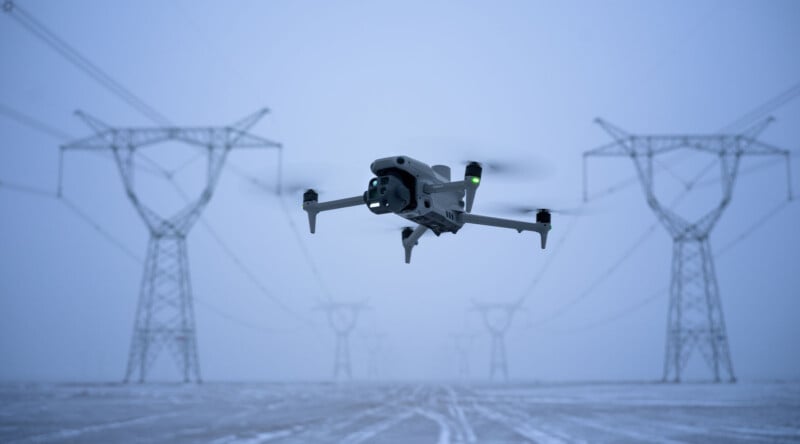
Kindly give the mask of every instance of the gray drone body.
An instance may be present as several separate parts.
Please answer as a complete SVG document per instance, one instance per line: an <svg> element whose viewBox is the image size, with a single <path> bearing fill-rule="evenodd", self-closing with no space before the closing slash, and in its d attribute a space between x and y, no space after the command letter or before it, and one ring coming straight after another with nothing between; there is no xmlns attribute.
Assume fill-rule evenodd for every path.
<svg viewBox="0 0 800 444"><path fill-rule="evenodd" d="M303 209L308 213L310 232L315 233L316 217L318 212L365 204L369 210L376 214L396 214L416 224L416 228L407 227L402 230L402 241L405 251L406 264L410 262L411 251L425 231L430 230L437 236L445 232L456 233L467 223L514 229L518 231L534 231L541 235L541 249L546 247L547 234L551 227L551 215L546 209L536 212L536 222L530 222L490 217L471 214L472 204L481 180L482 168L478 162L471 162L466 166L464 180L451 181L450 168L443 165L430 166L407 156L380 158L372 163L371 170L376 176L369 181L367 190L362 195L328 202L318 202L318 193L310 188L303 195Z"/></svg>

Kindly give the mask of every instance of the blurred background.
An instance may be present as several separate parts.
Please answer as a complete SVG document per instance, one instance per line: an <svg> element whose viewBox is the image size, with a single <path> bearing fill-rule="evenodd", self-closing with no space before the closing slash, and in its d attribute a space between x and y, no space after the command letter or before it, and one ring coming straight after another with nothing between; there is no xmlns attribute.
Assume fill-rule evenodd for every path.
<svg viewBox="0 0 800 444"><path fill-rule="evenodd" d="M319 305L326 300L368 302L350 339L353 377L398 380L452 379L460 375L453 333L471 334L468 358L470 379L488 378L490 341L473 302L523 302L505 337L511 380L658 380L663 366L672 240L647 205L629 158L589 161L589 203L582 207L582 153L613 141L592 119L599 116L633 134L737 133L758 122L750 113L760 108L777 119L759 138L782 149L797 150L800 138L798 87L800 76L800 3L793 1L418 2L90 1L57 2L29 0L16 5L172 123L183 126L228 125L265 106L272 110L251 132L283 144L281 156L274 150L232 151L211 201L188 238L200 367L205 380L324 380L332 377L335 338ZM62 201L55 198L61 144L94 134L72 111L81 109L112 126L151 126L155 122L75 66L18 19L20 11L5 11L0 20L0 299L0 379L10 381L120 381L124 375L148 239L147 230L125 194L117 167L110 153L67 152L64 157ZM741 380L792 379L800 376L797 348L800 277L800 205L787 202L786 168L782 158L744 158L730 205L710 235L734 368ZM362 194L374 159L400 154L431 164L448 164L458 178L463 159L515 161L526 172L512 177L485 172L473 212L501 216L505 204L589 209L578 216L555 214L548 249L540 250L537 235L469 225L456 235L423 236L410 265L404 264L397 215L376 216L359 207L319 215L316 234L310 235L298 192L274 193L280 161L284 182L318 186L321 201ZM146 148L154 161L171 171L190 195L199 192L201 167L190 148L172 143ZM668 202L708 159L667 157L656 178ZM142 199L166 215L181 207L181 198L162 176L143 173L137 177ZM718 204L717 171L711 171L686 212ZM174 363L162 352L150 375L153 380L179 379ZM686 370L689 378L708 379L709 371L696 353ZM384 337L375 372L370 369L370 337Z"/></svg>

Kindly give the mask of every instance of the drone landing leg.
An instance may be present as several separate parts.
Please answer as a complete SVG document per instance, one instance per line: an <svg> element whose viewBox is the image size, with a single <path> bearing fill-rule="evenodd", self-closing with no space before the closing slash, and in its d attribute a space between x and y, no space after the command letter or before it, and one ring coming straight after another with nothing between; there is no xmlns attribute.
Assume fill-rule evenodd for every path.
<svg viewBox="0 0 800 444"><path fill-rule="evenodd" d="M310 232L315 234L316 217L319 212L361 205L365 204L363 196L358 196L325 202L317 202L317 193L310 189L304 196L303 209L307 212L308 216Z"/></svg>
<svg viewBox="0 0 800 444"><path fill-rule="evenodd" d="M405 263L409 264L411 257L411 253L414 246L418 244L419 239L428 229L426 226L418 225L414 230L407 228L403 230L402 235L402 242L405 252Z"/></svg>

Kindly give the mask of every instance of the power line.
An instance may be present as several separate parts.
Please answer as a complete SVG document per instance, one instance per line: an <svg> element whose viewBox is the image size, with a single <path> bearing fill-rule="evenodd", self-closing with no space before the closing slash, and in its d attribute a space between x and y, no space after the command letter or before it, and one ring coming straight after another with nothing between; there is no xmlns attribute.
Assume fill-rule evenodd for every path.
<svg viewBox="0 0 800 444"><path fill-rule="evenodd" d="M333 300L332 293L325 283L319 270L300 234L299 230L293 220L284 200L279 194L277 199L284 215L298 245L313 275L317 281L325 296L325 299L329 302Z"/></svg>
<svg viewBox="0 0 800 444"><path fill-rule="evenodd" d="M55 200L61 203L82 221L92 228L106 240L136 262L142 264L142 259L122 242L108 231L85 211L64 195L59 196L56 192L39 188L7 181L0 179L0 189L5 188L10 190Z"/></svg>
<svg viewBox="0 0 800 444"><path fill-rule="evenodd" d="M732 383L736 380L729 345L709 235L731 200L741 156L758 155L780 156L786 159L789 171L789 151L770 146L756 139L773 119L768 117L736 135L632 135L602 120L596 120L616 143L584 152L584 160L589 156L628 157L633 161L643 187L648 205L668 232L673 242L671 288L668 307L666 344L663 373L663 381L671 380L678 382L693 351L699 351L710 368L715 382L720 382L723 372ZM711 209L690 221L664 206L656 195L652 167L653 157L674 150L676 143L688 150L716 155L719 159L722 183L720 201L711 203ZM692 187L687 184L686 192Z"/></svg>
<svg viewBox="0 0 800 444"><path fill-rule="evenodd" d="M741 116L741 117L729 124L716 131L720 133L734 131L742 128L757 120L767 116L776 110L792 101L800 95L800 81L782 92L768 100L759 106Z"/></svg>
<svg viewBox="0 0 800 444"><path fill-rule="evenodd" d="M208 223L206 219L201 217L199 220L232 262L259 291L259 292L265 296L287 313L304 323L313 326L317 326L310 320L298 313L286 304L282 299L278 298L270 291L266 287L222 239L213 227Z"/></svg>
<svg viewBox="0 0 800 444"><path fill-rule="evenodd" d="M301 251L302 255L317 283L322 291L324 297L318 299L324 299L326 303L334 301L333 294L327 285L318 267L302 237L301 232L292 218L289 210L283 197L282 156L278 163L278 171L276 185L276 197L281 210L292 233L297 245ZM240 177L246 181L251 183L266 192L271 194L271 187L266 184L262 181L256 178L250 177L242 172L235 169L233 170L238 172ZM275 122L275 130L278 135L280 140L280 125L277 117L273 119Z"/></svg>
<svg viewBox="0 0 800 444"><path fill-rule="evenodd" d="M618 259L602 273L596 278L581 292L576 296L547 316L536 321L529 323L527 327L538 327L548 323L562 316L572 308L592 294L599 286L610 278L613 273L617 271L622 264L648 239L658 225L658 220L650 225Z"/></svg>
<svg viewBox="0 0 800 444"><path fill-rule="evenodd" d="M739 176L742 176L754 173L765 169L783 162L783 160L778 158L771 158L769 159L740 169ZM697 183L696 188L706 187L717 184L722 179L719 177L714 177ZM795 161L800 160L800 156L792 156L792 160ZM790 188L789 195L794 194ZM791 186L791 181L789 181L789 182Z"/></svg>
<svg viewBox="0 0 800 444"><path fill-rule="evenodd" d="M13 18L29 31L98 83L155 123L168 126L173 126L169 120L89 60L70 45L56 35L30 14L12 1L7 1L4 6L4 10ZM241 271L263 291L264 287L244 265L207 222L202 215L200 219L218 243ZM159 171L174 184L171 179L174 174L195 160L195 158L171 172L159 167ZM310 266L323 289L330 299L329 290L325 286L313 261L309 261ZM229 168L237 175L255 183L262 183L257 179L252 177L236 168L232 168L229 164ZM309 257L307 250L302 246L304 256ZM278 303L286 309L285 303ZM277 304L277 299L271 297ZM145 161L150 159L144 156Z"/></svg>
<svg viewBox="0 0 800 444"><path fill-rule="evenodd" d="M11 182L4 180L0 180L0 188L6 188L10 190L37 196L49 198L55 198L57 197L55 193L51 191L27 185Z"/></svg>
<svg viewBox="0 0 800 444"><path fill-rule="evenodd" d="M719 132L735 129L767 115L800 95L800 82L755 109L747 113L726 127L722 128ZM608 278L608 275L602 275L583 292L558 310L550 317L533 324L531 326L541 325L561 316L571 307L587 297L595 287ZM698 185L703 186L721 181L721 177L708 181L700 182L701 178L710 170L710 166L706 166L688 183L679 178L677 179L684 184L684 193L677 197L679 201L694 187ZM610 194L628 186L633 183L630 178L617 185L612 187L600 196ZM761 164L739 172L739 176L756 171L771 164L771 162L765 162ZM615 271L621 262L629 257L630 248L616 263L609 268L609 272ZM780 211L785 205L772 210L767 217L772 217ZM656 224L647 229L645 233L651 233ZM792 195L791 183L789 183L789 196ZM731 244L724 246L723 250L730 248ZM749 236L748 231L743 236ZM638 246L639 240L633 246ZM789 167L787 162L787 172Z"/></svg>
<svg viewBox="0 0 800 444"><path fill-rule="evenodd" d="M258 278L245 264L242 260L224 240L208 221L204 215L200 215L198 219L227 257L234 265L259 291L263 295L288 314L300 321L316 328L316 324L310 320L298 313L290 307L281 299L275 296ZM155 164L159 169L162 175L178 193L185 203L190 203L190 198L175 180L174 176L167 170Z"/></svg>
<svg viewBox="0 0 800 444"><path fill-rule="evenodd" d="M659 222L657 221L651 224L637 239L605 272L600 275L585 289L574 298L563 305L549 316L533 322L529 323L527 327L536 327L550 322L562 316L573 307L592 294L601 284L609 279L613 273L617 271L623 263L629 259L633 254L654 232ZM678 180L684 184L684 190L670 203L669 207L674 208L687 196L689 192L710 169L706 166L688 182Z"/></svg>
<svg viewBox="0 0 800 444"><path fill-rule="evenodd" d="M18 183L0 180L0 188L47 198L52 198L60 202L69 210L111 244L139 264L143 263L142 258L114 236L72 200L56 192ZM259 290L263 294L294 316L298 317L306 323L314 324L287 307L282 301L274 297L224 241L205 219L200 219L214 240L228 257ZM34 130L57 139L63 142L71 137L65 132L44 123L30 116L0 103L0 114ZM174 173L186 166L186 163L171 171L163 168L147 156L139 153L141 158L149 164L152 168L147 168L137 163L138 167L144 171L165 177L179 193L186 203L190 200L174 180ZM89 151L101 155L99 151ZM197 155L190 160L197 160ZM233 318L229 314L226 318Z"/></svg>
<svg viewBox="0 0 800 444"><path fill-rule="evenodd" d="M169 120L145 102L84 56L73 47L56 35L29 13L11 1L7 1L4 5L4 10L22 26L102 86L155 123L160 125L173 126ZM205 219L201 215L200 220L220 247L234 264L262 293L284 310L305 322L310 323L269 292L265 287L246 266ZM18 113L9 113L9 116L36 129L42 130L55 137L64 138L69 136L59 131L55 131ZM187 166L196 159L192 159L187 163L172 171L167 171L145 156L141 157L153 164L177 189L177 185L173 179L173 175L179 170Z"/></svg>
<svg viewBox="0 0 800 444"><path fill-rule="evenodd" d="M96 65L26 11L12 0L6 0L3 10L26 29L99 84L122 100L141 114L156 124L170 127L174 125L171 121ZM231 168L237 175L248 176L237 169Z"/></svg>
<svg viewBox="0 0 800 444"><path fill-rule="evenodd" d="M800 82L798 82L750 111L749 111L731 123L717 130L717 133L731 132L741 128L759 119L767 116L793 100L800 96ZM586 200L593 200L611 195L638 183L638 175L633 175L598 192L591 196L586 195Z"/></svg>
<svg viewBox="0 0 800 444"><path fill-rule="evenodd" d="M572 328L555 330L551 329L544 329L549 334L568 334L587 331L595 329L612 323L636 312L662 297L668 291L669 287L662 287L657 291L650 294L646 297L623 309L610 315L580 326Z"/></svg>
<svg viewBox="0 0 800 444"><path fill-rule="evenodd" d="M50 136L56 139L64 141L71 139L70 135L60 130L22 113L12 108L0 103L0 114L16 122L32 129Z"/></svg>
<svg viewBox="0 0 800 444"><path fill-rule="evenodd" d="M169 126L173 125L168 119L146 103L140 98L122 85L66 42L55 34L24 9L11 0L6 0L3 7L4 11L18 23L36 37L106 89L119 98L153 122L162 125Z"/></svg>
<svg viewBox="0 0 800 444"><path fill-rule="evenodd" d="M590 330L607 325L636 312L648 305L667 293L669 287L665 286L633 304L607 316L601 318L578 327L557 330L547 329L547 332L553 334L563 334L581 332ZM766 214L766 216L760 218L722 247L714 256L716 258L721 258L738 244L758 231L758 229L776 216L790 205L791 201L782 201Z"/></svg>
<svg viewBox="0 0 800 444"><path fill-rule="evenodd" d="M195 297L194 299L198 306L205 308L205 309L230 323L246 328L269 334L274 334L279 332L279 330L261 325L252 323L241 319L209 303L204 299Z"/></svg>
<svg viewBox="0 0 800 444"><path fill-rule="evenodd" d="M67 133L44 122L7 105L0 103L0 114L8 119L28 128L62 142L67 142L75 137ZM143 171L149 174L156 174L160 172L153 169L155 168L148 168L136 160L137 166ZM104 159L110 159L109 153L99 151L92 150L91 153Z"/></svg>
<svg viewBox="0 0 800 444"><path fill-rule="evenodd" d="M715 255L715 257L719 257L725 254L737 244L749 237L756 232L768 221L773 218L790 205L793 201L783 200L766 214L765 216L759 218L738 235L721 247Z"/></svg>
<svg viewBox="0 0 800 444"><path fill-rule="evenodd" d="M552 253L531 282L516 303L521 305L538 285L540 281L548 270L558 254L563 248L563 244L568 237L578 218L574 217L567 226L567 227L559 239L554 248Z"/></svg>
<svg viewBox="0 0 800 444"><path fill-rule="evenodd" d="M95 219L90 216L87 212L65 196L59 197L55 192L30 186L4 180L0 180L0 189L4 188L11 191L28 194L55 200L61 203L80 220L97 232L101 237L120 251L127 257L131 259L138 264L143 264L142 258L125 245L122 241L105 228ZM280 330L250 323L240 319L210 304L204 300L199 300L195 296L195 300L206 309L224 319L234 324L251 329L273 334L280 331Z"/></svg>
<svg viewBox="0 0 800 444"><path fill-rule="evenodd" d="M138 263L143 263L143 260L136 254L102 227L99 223L95 222L87 213L82 210L68 198L62 194L60 198L61 202L75 214L91 226L108 241L116 246L127 255Z"/></svg>

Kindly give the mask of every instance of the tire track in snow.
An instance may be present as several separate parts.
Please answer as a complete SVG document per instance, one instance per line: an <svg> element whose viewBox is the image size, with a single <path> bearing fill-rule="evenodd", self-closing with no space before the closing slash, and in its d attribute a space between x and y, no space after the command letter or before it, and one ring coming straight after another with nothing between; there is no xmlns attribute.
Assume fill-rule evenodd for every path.
<svg viewBox="0 0 800 444"><path fill-rule="evenodd" d="M478 413L490 420L502 424L515 432L519 435L538 443L549 444L557 444L576 441L567 440L534 427L526 421L521 421L511 417L495 409L491 409L480 404L474 403L472 407Z"/></svg>
<svg viewBox="0 0 800 444"><path fill-rule="evenodd" d="M347 436L338 442L344 444L358 444L366 441L396 425L412 417L415 413L410 410L405 410L389 418L370 425Z"/></svg>
<svg viewBox="0 0 800 444"><path fill-rule="evenodd" d="M448 386L446 389L448 394L447 399L447 406L448 410L458 423L459 427L463 434L464 440L469 443L477 442L476 436L459 402L458 397L455 391L452 387Z"/></svg>
<svg viewBox="0 0 800 444"><path fill-rule="evenodd" d="M25 438L12 442L16 443L38 443L58 440L75 439L85 434L90 433L102 432L126 427L144 424L161 419L178 416L178 412L171 413L148 415L119 421L115 421L102 424L91 425L78 428L64 429L48 433Z"/></svg>
<svg viewBox="0 0 800 444"><path fill-rule="evenodd" d="M419 415L434 421L439 427L439 434L437 444L450 444L450 428L447 423L447 418L437 413L437 412L422 408L418 408L413 411Z"/></svg>

